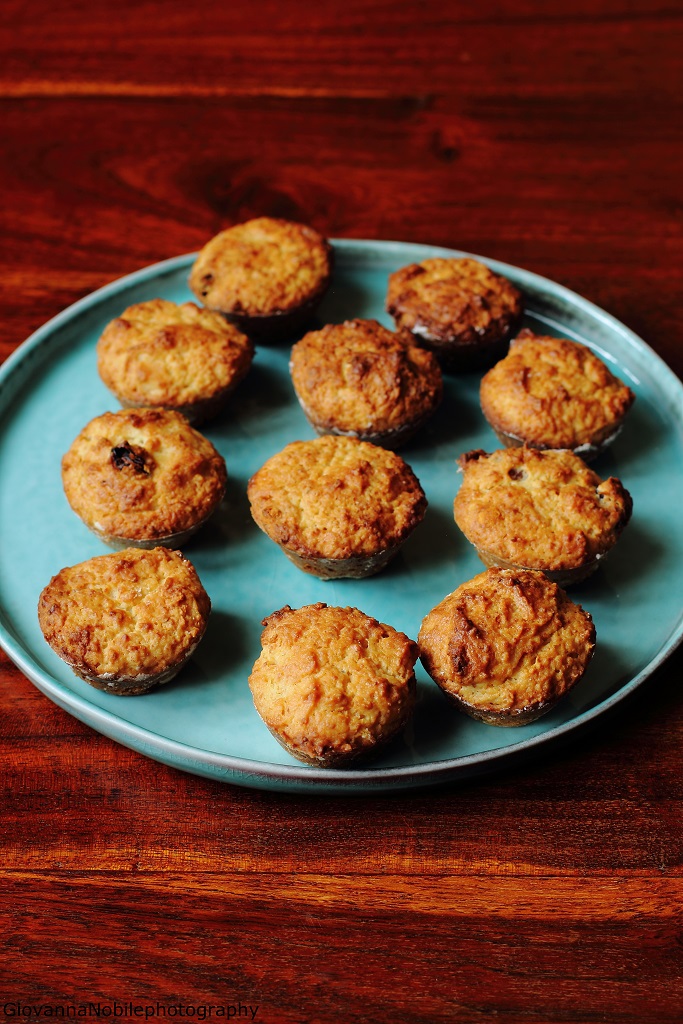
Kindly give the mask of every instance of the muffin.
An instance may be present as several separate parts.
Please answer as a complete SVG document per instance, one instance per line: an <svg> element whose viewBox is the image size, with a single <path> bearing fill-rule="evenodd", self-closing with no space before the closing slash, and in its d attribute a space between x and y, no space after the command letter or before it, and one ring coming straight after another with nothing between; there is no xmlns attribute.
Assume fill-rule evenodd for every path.
<svg viewBox="0 0 683 1024"><path fill-rule="evenodd" d="M263 620L262 651L248 680L257 711L272 734L292 756L308 764L326 768L342 767L374 755L401 731L414 711L416 686L413 666L417 659L417 647L407 636L353 608L336 608L320 603L292 610L288 605Z"/></svg>
<svg viewBox="0 0 683 1024"><path fill-rule="evenodd" d="M441 400L443 389L441 372L434 354L414 344L408 331L398 336L374 320L355 319L306 334L292 349L290 369L296 395L310 423L319 434L343 434L391 448L406 442L432 414Z"/></svg>
<svg viewBox="0 0 683 1024"><path fill-rule="evenodd" d="M189 302L181 305L158 298L130 306L106 327L97 345L98 371L103 382L115 395L124 407L162 407L182 413L191 422L196 423L218 413L230 393L248 372L253 358L253 344L245 335L219 315Z"/></svg>
<svg viewBox="0 0 683 1024"><path fill-rule="evenodd" d="M150 550L129 549L116 553L99 556L60 571L41 592L38 608L39 623L47 643L78 676L100 690L122 696L142 694L174 677L186 663L204 635L210 611L210 600L193 567L179 552L159 547Z"/></svg>
<svg viewBox="0 0 683 1024"><path fill-rule="evenodd" d="M249 481L248 492L252 516L257 524L284 552L297 567L322 579L369 576L383 569L423 518L427 504L423 490L409 466L395 453L357 439L328 435L313 440L293 442L268 460Z"/></svg>
<svg viewBox="0 0 683 1024"><path fill-rule="evenodd" d="M490 365L504 355L510 338L520 325L523 312L522 294L509 280L493 272L481 262L471 258L441 258L437 257L404 267L390 275L386 303L387 311L394 317L397 327L407 329L425 346L433 350L446 370L467 371Z"/></svg>
<svg viewBox="0 0 683 1024"><path fill-rule="evenodd" d="M481 382L480 395L482 412L503 444L510 446L526 444L535 448L570 449L585 459L595 457L616 437L635 398L633 393L587 346L565 339L535 335L531 330L523 330L511 344L509 354L486 374Z"/></svg>
<svg viewBox="0 0 683 1024"><path fill-rule="evenodd" d="M180 546L213 514L223 496L228 481L224 460L211 443L191 426L180 413L160 409L140 409L106 413L92 420L79 434L62 460L62 478L65 494L72 509L104 542L113 546L154 547L158 545Z"/></svg>
<svg viewBox="0 0 683 1024"><path fill-rule="evenodd" d="M280 219L260 217L222 231L204 246L192 268L189 283L194 294L210 309L223 314L245 333L259 340L276 340L293 335L304 326L329 286L332 269L332 248L326 239L310 227Z"/></svg>
<svg viewBox="0 0 683 1024"><path fill-rule="evenodd" d="M538 572L491 568L458 587L425 617L418 636L420 658L429 674L453 703L473 718L495 726L515 726L528 724L547 712L575 685L587 668L595 648L595 632L591 617L554 583Z"/></svg>
<svg viewBox="0 0 683 1024"><path fill-rule="evenodd" d="M524 447L499 450L489 454L479 450L466 453L458 461L463 473L462 483L454 503L455 521L486 565L540 570L562 587L578 582L592 573L615 544L631 516L633 501L621 481L613 477L603 481L577 456L566 450L538 450Z"/></svg>

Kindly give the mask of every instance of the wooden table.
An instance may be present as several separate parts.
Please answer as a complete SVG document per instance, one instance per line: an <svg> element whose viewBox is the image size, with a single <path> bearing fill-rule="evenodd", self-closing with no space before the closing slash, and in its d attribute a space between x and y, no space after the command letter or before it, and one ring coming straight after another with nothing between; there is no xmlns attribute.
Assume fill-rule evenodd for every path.
<svg viewBox="0 0 683 1024"><path fill-rule="evenodd" d="M84 293L149 263L198 248L221 227L261 213L303 220L334 236L400 239L454 246L517 264L566 284L629 324L681 375L681 13L659 0L533 0L396 4L331 0L197 5L173 2L5 0L0 52L4 242L0 355L6 356L39 324ZM633 699L589 737L490 779L408 794L345 798L278 795L221 785L166 768L103 738L52 705L2 656L2 1002L6 1018L35 1019L39 1007L94 1005L129 1024L140 1005L159 1018L228 1019L295 1024L342 1022L671 1022L683 1020L681 821L683 713L680 649Z"/></svg>

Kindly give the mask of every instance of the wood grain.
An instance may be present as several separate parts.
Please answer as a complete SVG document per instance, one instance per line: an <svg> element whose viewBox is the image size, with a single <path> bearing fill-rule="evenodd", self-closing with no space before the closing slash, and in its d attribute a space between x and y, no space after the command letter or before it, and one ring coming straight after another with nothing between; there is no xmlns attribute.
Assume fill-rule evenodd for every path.
<svg viewBox="0 0 683 1024"><path fill-rule="evenodd" d="M13 969L12 1000L49 1003L79 999L151 1003L163 992L166 1003L243 1003L259 1006L262 1019L279 1021L400 1020L402 1016L421 1021L496 1019L497 1014L518 1022L553 1019L626 1020L654 1003L656 1014L641 1019L678 1021L681 997L679 928L671 905L680 900L680 882L643 882L567 884L555 879L453 880L384 876L381 882L325 876L212 876L188 887L186 874L131 878L125 886L102 872L88 875L16 875L7 881L14 908L9 917L8 965ZM37 971L44 980L37 995L34 978Z"/></svg>
<svg viewBox="0 0 683 1024"><path fill-rule="evenodd" d="M402 4L363 0L194 6L176 1L5 0L0 28L2 359L46 319L97 287L157 260L196 249L223 226L262 213L302 220L333 236L399 239L452 246L514 263L562 282L622 319L683 375L680 315L682 244L681 12L665 0L582 0L548 5L535 0ZM275 794L233 787L175 771L110 742L53 705L1 654L0 1015L23 1016L15 1007L73 1003L252 1006L263 1024L439 1024L443 1022L666 1024L680 1021L683 1002L683 784L681 780L683 651L678 651L628 703L591 733L493 777L416 792L350 798Z"/></svg>

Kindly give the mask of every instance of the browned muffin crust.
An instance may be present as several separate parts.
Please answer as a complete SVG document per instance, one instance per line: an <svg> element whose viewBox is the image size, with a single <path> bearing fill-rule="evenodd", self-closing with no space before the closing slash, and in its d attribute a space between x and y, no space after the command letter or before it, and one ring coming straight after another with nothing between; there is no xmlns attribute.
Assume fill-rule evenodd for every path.
<svg viewBox="0 0 683 1024"><path fill-rule="evenodd" d="M407 329L438 354L446 366L468 368L483 360L502 355L510 337L520 325L523 309L522 295L512 283L473 258L437 258L404 267L390 275L386 304L387 311L394 317L397 327Z"/></svg>
<svg viewBox="0 0 683 1024"><path fill-rule="evenodd" d="M394 447L408 440L434 411L441 400L443 387L441 371L434 354L413 344L411 335L406 332L399 335L387 329L374 320L355 319L306 334L291 350L290 372L297 397L310 422L319 433L345 434L388 447Z"/></svg>
<svg viewBox="0 0 683 1024"><path fill-rule="evenodd" d="M152 550L129 549L118 553L99 556L60 571L41 592L38 608L39 623L47 642L77 675L101 690L121 695L137 695L171 679L188 660L204 634L210 611L210 601L193 567L180 553L159 547Z"/></svg>
<svg viewBox="0 0 683 1024"><path fill-rule="evenodd" d="M511 726L527 724L548 711L572 688L583 674L593 654L595 643L595 630L590 615L571 601L560 588L541 573L491 568L458 587L425 617L418 638L421 659L428 673L456 705L472 717L492 725Z"/></svg>
<svg viewBox="0 0 683 1024"><path fill-rule="evenodd" d="M225 491L227 476L224 460L211 443L191 426L180 413L158 409L140 409L106 413L92 420L77 437L62 460L62 480L67 499L74 512L106 543L145 546L178 545L207 520L219 504Z"/></svg>
<svg viewBox="0 0 683 1024"><path fill-rule="evenodd" d="M332 250L328 241L314 229L297 223L275 218L261 217L226 229L209 241L200 252L190 274L189 283L192 290L208 308L223 313L249 333L277 330L279 320L283 329L288 329L298 321L299 315L308 315L330 284L332 265Z"/></svg>
<svg viewBox="0 0 683 1024"><path fill-rule="evenodd" d="M512 445L524 443L537 448L570 448L585 458L597 454L603 446L615 437L635 397L629 387L611 373L605 364L585 345L565 339L537 335L524 329L511 344L509 354L483 377L480 393L482 412L504 444Z"/></svg>
<svg viewBox="0 0 683 1024"><path fill-rule="evenodd" d="M417 646L405 635L354 608L336 608L320 603L293 610L288 605L263 620L262 651L248 679L256 709L275 738L296 758L306 763L326 768L339 767L368 758L387 744L405 725L414 710L415 698L414 665L417 659Z"/></svg>
<svg viewBox="0 0 683 1024"><path fill-rule="evenodd" d="M413 472L396 453L352 438L328 435L313 440L293 442L268 460L249 482L248 493L253 518L260 528L284 550L300 568L325 578L337 575L368 575L361 569L367 562L374 572L383 566L423 518L427 503L422 489Z"/></svg>
<svg viewBox="0 0 683 1024"><path fill-rule="evenodd" d="M499 450L489 454L479 450L466 453L457 460L463 472L463 480L454 504L455 521L468 539L477 549L485 564L542 570L563 587L584 578L598 566L600 560L615 544L631 516L632 498L619 479L612 477L604 481L577 456L566 450L541 451L525 447Z"/></svg>
<svg viewBox="0 0 683 1024"><path fill-rule="evenodd" d="M233 325L220 315L189 302L179 305L159 297L129 307L106 327L97 345L98 371L104 383L125 407L162 407L181 412L192 422L197 422L218 411L229 394L248 372L253 358L253 343Z"/></svg>

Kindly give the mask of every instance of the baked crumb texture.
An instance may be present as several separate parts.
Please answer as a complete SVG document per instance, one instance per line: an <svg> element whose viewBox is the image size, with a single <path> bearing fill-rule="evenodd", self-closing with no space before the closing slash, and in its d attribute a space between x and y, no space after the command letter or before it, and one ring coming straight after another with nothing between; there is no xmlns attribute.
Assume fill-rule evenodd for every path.
<svg viewBox="0 0 683 1024"><path fill-rule="evenodd" d="M508 280L473 258L433 258L402 268L390 275L386 303L387 311L394 317L397 327L409 330L422 344L436 351L445 369L466 370L488 365L505 353L509 339L519 327L523 313L523 298L518 289Z"/></svg>
<svg viewBox="0 0 683 1024"><path fill-rule="evenodd" d="M318 767L335 768L370 757L396 736L412 715L415 701L414 665L417 659L417 645L406 636L355 609L332 607L320 603L293 610L287 606L263 620L262 651L248 679L257 712L275 737L295 758Z"/></svg>
<svg viewBox="0 0 683 1024"><path fill-rule="evenodd" d="M101 379L125 407L163 407L180 412L195 423L217 413L230 393L248 372L253 358L253 343L240 331L220 315L189 302L181 305L158 298L129 307L106 327L97 345L98 369Z"/></svg>
<svg viewBox="0 0 683 1024"><path fill-rule="evenodd" d="M511 726L527 724L548 711L573 687L583 674L593 654L595 643L595 631L590 615L569 599L563 590L538 572L490 568L461 586L438 605L424 618L418 637L420 657L428 673L455 704L472 717L492 725Z"/></svg>
<svg viewBox="0 0 683 1024"><path fill-rule="evenodd" d="M435 355L416 345L408 332L394 333L373 320L354 319L306 334L292 349L290 369L296 395L307 417L318 433L344 434L392 448L406 442L432 414L441 400L443 389L441 370Z"/></svg>
<svg viewBox="0 0 683 1024"><path fill-rule="evenodd" d="M482 411L501 441L508 446L526 444L538 448L564 448L573 450L584 458L594 457L615 438L635 398L631 389L609 371L606 365L586 346L569 340L537 335L524 329L512 343L508 355L485 375L481 384L480 395Z"/></svg>
<svg viewBox="0 0 683 1024"><path fill-rule="evenodd" d="M631 516L633 500L619 479L611 477L604 481L577 456L567 450L543 451L524 447L504 449L488 454L479 450L466 453L458 461L463 473L462 483L454 503L455 521L487 565L543 570L558 584L565 586L583 579L598 567L600 561L615 544Z"/></svg>
<svg viewBox="0 0 683 1024"><path fill-rule="evenodd" d="M222 499L227 480L224 460L211 443L190 425L180 413L160 409L139 409L105 413L91 421L77 437L62 461L62 480L67 499L74 512L107 544L153 547L159 544L180 545L209 518Z"/></svg>
<svg viewBox="0 0 683 1024"><path fill-rule="evenodd" d="M328 435L313 440L293 442L268 460L249 482L248 493L253 519L301 570L325 579L346 576L362 577L382 569L423 518L427 504L423 490L411 469L396 453L353 438Z"/></svg>
<svg viewBox="0 0 683 1024"><path fill-rule="evenodd" d="M137 695L171 679L188 660L204 634L210 611L210 600L193 567L179 552L158 547L151 550L130 549L97 557L60 571L41 592L38 608L39 622L46 641L77 675L101 690L120 695Z"/></svg>
<svg viewBox="0 0 683 1024"><path fill-rule="evenodd" d="M204 246L193 266L189 280L192 291L208 308L224 314L248 333L265 337L292 330L308 317L329 286L332 269L332 248L326 239L311 227L279 219L260 217L222 231Z"/></svg>

